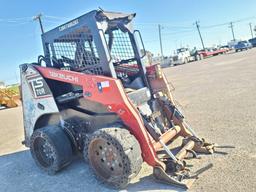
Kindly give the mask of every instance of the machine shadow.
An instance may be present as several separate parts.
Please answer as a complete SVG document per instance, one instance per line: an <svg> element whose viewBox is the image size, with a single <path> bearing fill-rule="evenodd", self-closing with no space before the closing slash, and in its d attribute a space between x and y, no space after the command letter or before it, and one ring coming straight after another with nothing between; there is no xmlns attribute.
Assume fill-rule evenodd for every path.
<svg viewBox="0 0 256 192"><path fill-rule="evenodd" d="M103 192L118 191L109 187L98 180L94 175L88 164L85 163L82 158L76 156L73 160L73 163L65 168L54 176L50 176L45 173L38 168L34 162L30 154L29 150L26 150L0 156L0 191L18 191L22 192L33 191L41 191L54 192L58 191L67 192L71 191L75 192L82 191L105 191ZM185 191L170 185L168 185L159 183L155 181L152 175L144 176L135 179L136 181L128 185L127 189L121 191L166 191Z"/></svg>

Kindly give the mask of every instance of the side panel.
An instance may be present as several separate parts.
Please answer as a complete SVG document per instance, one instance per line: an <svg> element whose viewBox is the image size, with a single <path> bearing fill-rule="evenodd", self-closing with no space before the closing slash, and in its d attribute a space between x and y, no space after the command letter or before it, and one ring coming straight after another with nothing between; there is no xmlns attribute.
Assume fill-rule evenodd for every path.
<svg viewBox="0 0 256 192"><path fill-rule="evenodd" d="M47 78L78 85L83 86L83 95L87 99L101 103L107 107L110 112L115 112L130 129L131 133L136 137L139 142L142 149L142 154L143 158L149 165L154 166L160 165L161 167L161 162L157 158L156 154L140 115L137 109L132 105L125 92L120 80L103 76L90 75L71 71L67 71L43 67L35 66L42 75Z"/></svg>
<svg viewBox="0 0 256 192"><path fill-rule="evenodd" d="M24 64L20 66L20 70L22 97L23 115L24 123L25 141L25 145L28 146L30 137L32 135L36 122L42 115L55 113L59 112L52 94L47 84L43 78L37 70L31 65Z"/></svg>

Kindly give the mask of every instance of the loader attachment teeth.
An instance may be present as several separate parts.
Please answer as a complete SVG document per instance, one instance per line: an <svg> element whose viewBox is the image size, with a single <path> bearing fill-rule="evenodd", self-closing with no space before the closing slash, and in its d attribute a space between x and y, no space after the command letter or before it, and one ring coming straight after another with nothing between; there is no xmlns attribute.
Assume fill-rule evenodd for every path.
<svg viewBox="0 0 256 192"><path fill-rule="evenodd" d="M218 149L231 149L235 148L235 146L225 145L221 146L219 145L215 145L215 148L214 153L223 155L227 155L228 153L223 151L215 150Z"/></svg>
<svg viewBox="0 0 256 192"><path fill-rule="evenodd" d="M221 151L216 151L216 149L214 152L215 154L226 155L229 153Z"/></svg>
<svg viewBox="0 0 256 192"><path fill-rule="evenodd" d="M228 149L235 148L235 146L229 145L222 145L224 146L219 145L215 145L215 148L224 148Z"/></svg>
<svg viewBox="0 0 256 192"><path fill-rule="evenodd" d="M215 148L216 144L214 143L205 142L205 141L204 139L200 140L202 141L202 145L195 145L194 151L200 153L209 154L213 154L215 152Z"/></svg>
<svg viewBox="0 0 256 192"><path fill-rule="evenodd" d="M194 151L198 153L208 154L212 154L215 152L215 148L214 145L210 145L206 146L202 145L204 146L195 146Z"/></svg>

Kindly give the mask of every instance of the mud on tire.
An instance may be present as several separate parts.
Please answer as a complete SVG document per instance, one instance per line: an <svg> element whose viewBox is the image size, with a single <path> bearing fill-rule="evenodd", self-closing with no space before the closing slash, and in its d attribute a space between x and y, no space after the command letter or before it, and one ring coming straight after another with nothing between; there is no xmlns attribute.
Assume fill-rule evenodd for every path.
<svg viewBox="0 0 256 192"><path fill-rule="evenodd" d="M55 126L47 126L42 128L35 130L30 139L30 150L33 158L38 166L39 167L50 175L52 175L70 163L72 158L72 149L71 144L68 138L64 132L61 127Z"/></svg>
<svg viewBox="0 0 256 192"><path fill-rule="evenodd" d="M116 127L109 128L104 128L97 131L93 133L90 137L90 141L87 147L85 146L83 155L85 159L88 159L90 165L95 174L107 184L112 186L115 188L125 188L129 184L130 180L136 176L139 172L143 161L141 155L141 151L139 143L133 135L131 135L129 131L125 129Z"/></svg>

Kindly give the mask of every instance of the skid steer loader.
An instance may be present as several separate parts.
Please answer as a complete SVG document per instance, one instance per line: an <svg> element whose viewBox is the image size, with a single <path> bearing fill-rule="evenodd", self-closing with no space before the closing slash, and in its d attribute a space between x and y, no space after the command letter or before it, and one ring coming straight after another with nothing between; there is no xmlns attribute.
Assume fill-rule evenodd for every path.
<svg viewBox="0 0 256 192"><path fill-rule="evenodd" d="M135 15L115 12L108 12L101 10L95 10L42 34L42 40L44 52L44 56L38 56L38 62L20 65L25 137L23 144L30 148L32 156L38 166L49 174L53 174L70 164L73 154L82 153L96 175L106 183L117 188L124 188L128 185L130 180L136 176L140 170L143 162L153 167L153 175L157 180L187 188L191 185L201 171L193 172L188 169L185 160L188 156L196 157L198 153L214 153L214 144L208 143L203 139L199 138L186 122L183 115L176 106L170 91L166 78L158 64L145 67L141 60L145 51L140 32L133 29L132 21ZM182 143L174 149L172 145L178 138L182 138Z"/></svg>

